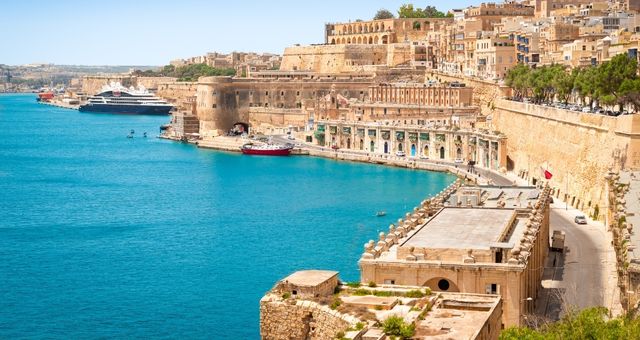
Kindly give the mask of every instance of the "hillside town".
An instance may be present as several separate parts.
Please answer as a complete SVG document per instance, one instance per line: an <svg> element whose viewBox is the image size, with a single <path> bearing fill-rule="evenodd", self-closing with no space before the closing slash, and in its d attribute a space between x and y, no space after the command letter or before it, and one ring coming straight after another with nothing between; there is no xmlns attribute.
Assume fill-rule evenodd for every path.
<svg viewBox="0 0 640 340"><path fill-rule="evenodd" d="M460 179L434 197L429 197L366 243L359 262L360 282L340 282L337 271L325 270L298 271L278 282L260 301L261 336L265 339L323 339L450 338L497 339L505 329L552 323L568 313L567 304L581 308L605 306L607 319L634 312L640 300L640 241L634 230L639 189L640 151L640 78L638 74L640 39L640 0L597 2L581 0L533 0L483 4L446 12L404 4L398 11L380 10L373 19L328 23L323 27L324 41L287 47L281 55L237 52L226 54L213 52L185 59L171 60L164 69L82 76L64 96L83 102L109 84L148 89L173 106L168 123L161 127L161 137L206 148L239 152L250 140L289 143L293 153L344 160L450 172Z"/></svg>

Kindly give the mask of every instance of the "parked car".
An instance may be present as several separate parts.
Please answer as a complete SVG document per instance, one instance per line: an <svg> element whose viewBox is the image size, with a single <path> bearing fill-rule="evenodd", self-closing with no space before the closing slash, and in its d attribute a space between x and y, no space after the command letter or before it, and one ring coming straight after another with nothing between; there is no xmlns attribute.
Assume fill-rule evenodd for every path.
<svg viewBox="0 0 640 340"><path fill-rule="evenodd" d="M295 137L293 135L289 135L288 134L287 139L291 140L295 140Z"/></svg>
<svg viewBox="0 0 640 340"><path fill-rule="evenodd" d="M585 216L583 215L579 215L575 217L574 222L577 224L587 224L587 221Z"/></svg>
<svg viewBox="0 0 640 340"><path fill-rule="evenodd" d="M586 106L582 108L582 111L583 113L587 113L591 112L591 108Z"/></svg>
<svg viewBox="0 0 640 340"><path fill-rule="evenodd" d="M395 153L397 157L405 157L406 155L404 151L396 151L396 153Z"/></svg>

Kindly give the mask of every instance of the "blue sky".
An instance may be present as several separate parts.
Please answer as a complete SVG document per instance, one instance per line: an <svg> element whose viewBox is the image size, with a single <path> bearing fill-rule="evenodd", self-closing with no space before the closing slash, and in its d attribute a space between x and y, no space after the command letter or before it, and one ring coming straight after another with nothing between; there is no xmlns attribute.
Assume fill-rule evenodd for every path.
<svg viewBox="0 0 640 340"><path fill-rule="evenodd" d="M95 1L8 0L0 2L0 64L17 65L31 63L79 64L90 65L165 65L172 59L201 55L209 51L229 52L234 51L247 51L281 53L285 47L295 44L323 43L324 23L362 20L370 19L379 8L386 8L394 12L407 0L391 1L370 0L366 1L338 0L306 1L249 1L235 0L223 1L181 0L163 1L113 0ZM442 10L467 7L482 1L440 0L436 2L413 2L418 7L433 5Z"/></svg>

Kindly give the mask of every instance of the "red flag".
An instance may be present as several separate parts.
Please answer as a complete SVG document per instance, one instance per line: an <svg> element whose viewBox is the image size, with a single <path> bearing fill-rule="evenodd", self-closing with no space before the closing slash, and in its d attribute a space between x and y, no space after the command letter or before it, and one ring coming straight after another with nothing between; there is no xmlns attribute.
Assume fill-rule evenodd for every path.
<svg viewBox="0 0 640 340"><path fill-rule="evenodd" d="M540 167L541 171L542 171L542 175L544 176L546 180L550 180L551 179L553 175L547 170L542 167Z"/></svg>

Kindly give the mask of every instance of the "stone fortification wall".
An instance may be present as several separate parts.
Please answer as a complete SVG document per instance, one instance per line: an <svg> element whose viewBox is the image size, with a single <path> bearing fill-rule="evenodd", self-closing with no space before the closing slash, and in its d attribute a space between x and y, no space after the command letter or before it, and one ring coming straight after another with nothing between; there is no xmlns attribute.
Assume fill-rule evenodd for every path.
<svg viewBox="0 0 640 340"><path fill-rule="evenodd" d="M305 80L265 79L235 79L228 77L201 77L196 88L197 98L196 111L201 124L200 133L204 136L216 136L231 128L235 122L250 122L250 108L265 108L272 112L271 116L267 116L263 119L288 119L286 115L282 115L278 110L282 112L292 109L304 107L304 103L311 101L312 103L334 91L346 98L356 98L362 101L368 97L368 88L373 81L348 80L314 81Z"/></svg>
<svg viewBox="0 0 640 340"><path fill-rule="evenodd" d="M82 92L92 95L99 93L103 86L112 82L118 82L127 87L131 86L135 86L135 78L128 75L110 75L108 76L84 76L82 79Z"/></svg>
<svg viewBox="0 0 640 340"><path fill-rule="evenodd" d="M178 79L174 77L134 77L137 86L141 85L150 90L156 92L159 88L160 84L170 82L174 82Z"/></svg>
<svg viewBox="0 0 640 340"><path fill-rule="evenodd" d="M107 76L86 76L82 78L82 91L90 95L97 94L101 90L103 86L112 82L118 82L126 87L142 85L149 90L156 91L161 83L172 82L176 80L176 78L168 77L139 77L128 75L109 75Z"/></svg>
<svg viewBox="0 0 640 340"><path fill-rule="evenodd" d="M271 340L284 339L288 340L327 339L335 339L337 334L344 331L350 327L354 327L360 320L355 317L337 312L324 305L320 305L312 301L289 299L281 299L278 295L268 294L260 300L260 330L262 339Z"/></svg>
<svg viewBox="0 0 640 340"><path fill-rule="evenodd" d="M533 183L542 180L540 167L543 166L553 174L550 184L555 190L554 196L563 200L568 199L570 205L591 214L599 209L599 215L603 215L607 206L605 190L606 186L604 178L609 169L640 169L640 116L632 115L613 117L583 113L505 100L497 100L491 123L494 128L507 135L508 139L507 148L507 167Z"/></svg>
<svg viewBox="0 0 640 340"><path fill-rule="evenodd" d="M181 103L186 102L192 99L196 94L197 86L197 82L180 82L171 81L165 82L158 83L157 88L156 94L161 97L173 103Z"/></svg>
<svg viewBox="0 0 640 340"><path fill-rule="evenodd" d="M260 107L249 107L249 123L253 130L253 132L259 131L262 129L266 129L278 127L286 127L290 126L298 128L303 128L308 121L309 114L302 109L286 109L274 108L272 109Z"/></svg>
<svg viewBox="0 0 640 340"><path fill-rule="evenodd" d="M388 61L387 50L388 52L388 45L319 45L315 46L296 46L286 48L284 54L282 63L280 67L280 71L309 71L321 73L330 73L353 72L364 70L364 65L386 65ZM392 59L393 61L399 60L399 56Z"/></svg>

